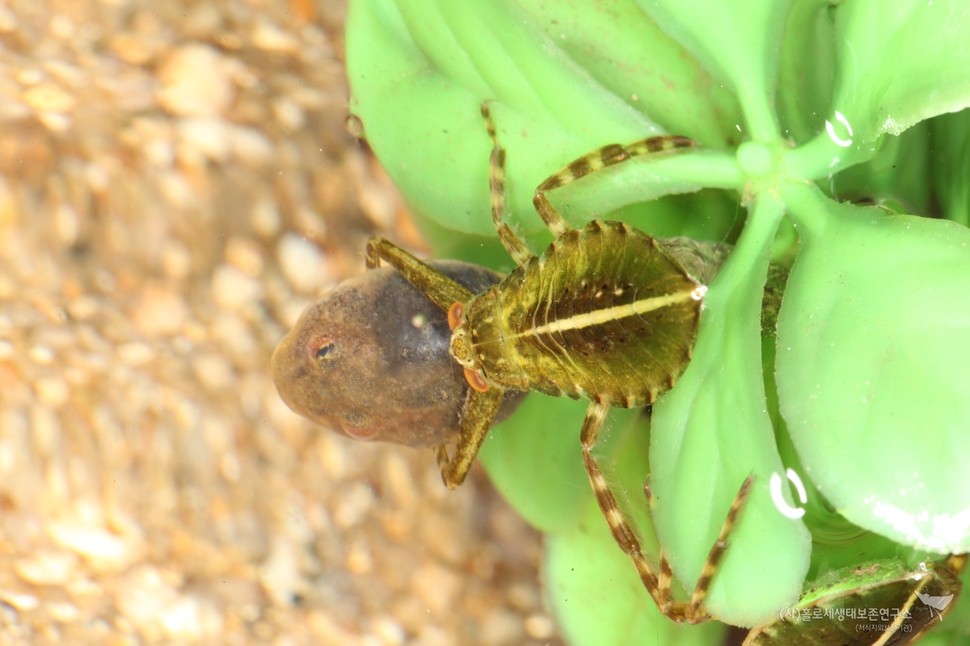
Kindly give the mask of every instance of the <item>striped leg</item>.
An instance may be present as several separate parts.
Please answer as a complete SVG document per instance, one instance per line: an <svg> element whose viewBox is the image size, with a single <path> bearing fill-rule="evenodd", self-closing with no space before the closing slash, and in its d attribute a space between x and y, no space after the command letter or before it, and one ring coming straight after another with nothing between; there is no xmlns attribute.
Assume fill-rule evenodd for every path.
<svg viewBox="0 0 970 646"><path fill-rule="evenodd" d="M576 160L544 181L536 190L533 201L537 212L556 238L564 234L569 228L562 217L552 206L546 197L545 193L605 168L638 156L643 156L678 149L692 148L697 145L695 141L683 136L662 135L645 139L626 146L615 144L605 146Z"/></svg>
<svg viewBox="0 0 970 646"><path fill-rule="evenodd" d="M489 167L491 207L493 222L501 242L516 263L521 266L533 256L523 239L519 237L503 219L505 207L505 151L499 144L494 123L491 118L487 103L481 103L481 112L489 136L493 145Z"/></svg>
<svg viewBox="0 0 970 646"><path fill-rule="evenodd" d="M963 554L950 554L945 561L945 566L955 574L959 576L966 570L969 555L965 553Z"/></svg>
<svg viewBox="0 0 970 646"><path fill-rule="evenodd" d="M485 391L469 390L461 412L459 436L454 456L450 458L446 444L436 447L435 453L443 481L449 489L455 489L463 483L494 420L503 399L505 390L497 387L492 387Z"/></svg>
<svg viewBox="0 0 970 646"><path fill-rule="evenodd" d="M669 604L670 577L666 577L666 586L661 586L658 575L643 554L639 542L617 503L592 454L609 407L604 403L592 400L583 423L581 438L584 465L597 501L615 540L624 553L630 556L646 589L662 612L667 615Z"/></svg>
<svg viewBox="0 0 970 646"><path fill-rule="evenodd" d="M735 526L749 495L755 477L751 474L743 483L730 508L717 540L709 552L696 585L687 609L687 617L703 615L706 619L708 615L701 609L711 582L729 544L727 540Z"/></svg>
<svg viewBox="0 0 970 646"><path fill-rule="evenodd" d="M398 270L403 276L443 310L447 312L455 302L467 303L474 295L464 287L384 238L375 236L368 240L365 251L365 261L368 269L380 267L381 258Z"/></svg>
<svg viewBox="0 0 970 646"><path fill-rule="evenodd" d="M663 592L669 593L673 578L672 571L664 555L661 546L659 557L659 565L658 584ZM653 500L651 491L649 487L649 476L644 481L644 493L651 515L653 510ZM665 594L663 599L664 603L669 603L669 594ZM662 608L662 604L658 604Z"/></svg>
<svg viewBox="0 0 970 646"><path fill-rule="evenodd" d="M584 464L598 503L617 544L631 558L644 586L663 614L678 623L698 623L711 619L703 609L703 603L713 577L728 545L727 539L734 528L750 492L753 476L746 479L732 504L717 541L710 551L690 601L675 601L670 598L672 575L669 565L661 553L659 572L653 568L643 553L638 540L616 501L592 454L600 430L608 410L608 405L595 400L590 403L583 425L581 436ZM650 500L649 490L645 485L645 492Z"/></svg>

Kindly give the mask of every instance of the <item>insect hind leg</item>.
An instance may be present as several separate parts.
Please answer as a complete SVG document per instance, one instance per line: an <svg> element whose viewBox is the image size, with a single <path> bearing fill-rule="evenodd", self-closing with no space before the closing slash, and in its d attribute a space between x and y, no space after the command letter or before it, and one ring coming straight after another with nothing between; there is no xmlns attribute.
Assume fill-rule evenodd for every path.
<svg viewBox="0 0 970 646"><path fill-rule="evenodd" d="M498 142L496 131L487 103L481 103L481 112L489 136L493 144L489 166L489 184L493 222L501 242L516 263L521 266L530 259L533 255L529 250L524 240L516 234L508 224L503 221L505 206L505 151Z"/></svg>
<svg viewBox="0 0 970 646"><path fill-rule="evenodd" d="M750 476L746 479L732 504L717 541L709 552L698 581L689 602L671 600L670 595L672 575L669 565L661 553L659 571L652 566L642 551L639 541L617 502L592 453L609 408L605 403L595 400L590 403L583 424L581 436L584 465L598 503L616 543L631 559L644 586L662 613L675 622L694 624L711 619L702 606L710 585L728 545L727 539L733 530L750 493L754 477ZM650 497L649 487L644 487L649 503Z"/></svg>
<svg viewBox="0 0 970 646"><path fill-rule="evenodd" d="M605 403L594 400L590 402L582 427L581 438L584 465L592 488L602 513L616 542L623 552L630 556L645 588L663 613L676 620L681 620L669 614L677 611L671 607L670 594L671 577L655 571L643 553L639 541L617 502L592 453L609 408Z"/></svg>
<svg viewBox="0 0 970 646"><path fill-rule="evenodd" d="M669 135L662 135L648 138L625 146L618 144L610 144L577 159L561 170L547 178L536 190L533 201L537 212L556 238L564 234L569 228L562 216L552 206L547 197L546 193L610 166L638 157L669 151L696 147L696 141L683 136Z"/></svg>
<svg viewBox="0 0 970 646"><path fill-rule="evenodd" d="M721 561L729 544L727 540L734 529L749 496L755 477L751 475L744 481L733 502L723 524L717 540L709 552L687 608L687 616L707 615L702 609L710 584L717 571Z"/></svg>

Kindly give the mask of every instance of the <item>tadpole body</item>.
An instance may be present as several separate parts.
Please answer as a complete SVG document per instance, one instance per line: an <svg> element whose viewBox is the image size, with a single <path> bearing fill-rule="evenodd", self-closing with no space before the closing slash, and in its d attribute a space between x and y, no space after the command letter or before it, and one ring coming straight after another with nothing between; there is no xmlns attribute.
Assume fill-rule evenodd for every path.
<svg viewBox="0 0 970 646"><path fill-rule="evenodd" d="M454 441L458 431L459 415L469 388L460 367L447 352L451 333L445 313L392 268L377 268L343 282L307 308L275 350L272 360L273 380L282 399L294 411L317 423L354 439L390 442L412 446L433 446ZM463 262L446 260L429 263L476 294L501 280L502 276L486 268ZM510 415L524 397L524 393L507 393L498 419Z"/></svg>

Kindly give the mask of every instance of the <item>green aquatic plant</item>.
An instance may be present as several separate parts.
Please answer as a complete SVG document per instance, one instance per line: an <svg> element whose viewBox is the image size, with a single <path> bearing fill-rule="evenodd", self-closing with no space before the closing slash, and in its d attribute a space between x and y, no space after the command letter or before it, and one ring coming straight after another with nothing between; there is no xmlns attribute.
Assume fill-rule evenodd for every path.
<svg viewBox="0 0 970 646"><path fill-rule="evenodd" d="M354 0L347 18L347 63L353 96L350 110L362 121L366 138L406 198L439 257L456 257L507 271L513 264L493 234L488 179L491 144L479 112L486 101L507 154L508 220L538 251L551 241L531 202L536 186L567 163L601 146L669 132L699 141L699 151L650 161L630 160L556 190L549 197L573 227L595 217L622 221L653 235L736 241L735 251L708 291L693 359L675 388L654 405L651 424L634 413L611 413L612 436L599 451L653 555L662 547L677 579L692 590L740 483L753 472L757 483L710 590L707 611L731 625L755 626L796 603L807 578L872 559L939 560L927 555L970 551L970 289L970 116L970 65L966 65L970 14L962 0L729 1L540 1ZM548 534L547 575L550 600L573 644L712 643L717 626L678 627L659 615L632 568L613 542L586 483L577 438L586 404L533 396L487 440L480 455L496 485L525 518ZM774 339L761 337L762 291L770 259L792 264ZM773 500L769 484L792 468L808 486L804 505L784 486ZM640 488L648 472L654 501L649 518ZM960 608L937 631L961 625ZM779 505L806 512L795 519L779 512Z"/></svg>

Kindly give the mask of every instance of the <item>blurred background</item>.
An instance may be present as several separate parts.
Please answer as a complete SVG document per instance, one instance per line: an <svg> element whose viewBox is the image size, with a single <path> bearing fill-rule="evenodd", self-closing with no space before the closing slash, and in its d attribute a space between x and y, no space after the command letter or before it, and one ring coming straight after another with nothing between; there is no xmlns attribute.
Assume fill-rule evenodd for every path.
<svg viewBox="0 0 970 646"><path fill-rule="evenodd" d="M10 0L0 3L0 644L330 644L342 646L562 644L542 604L537 572L542 542L494 493L478 468L459 492L445 491L430 451L355 443L325 431L291 413L279 399L268 373L270 352L304 307L331 286L364 270L362 250L368 236L380 232L419 252L423 249L394 188L366 148L346 128L348 93L342 65L343 2L324 0Z"/></svg>

